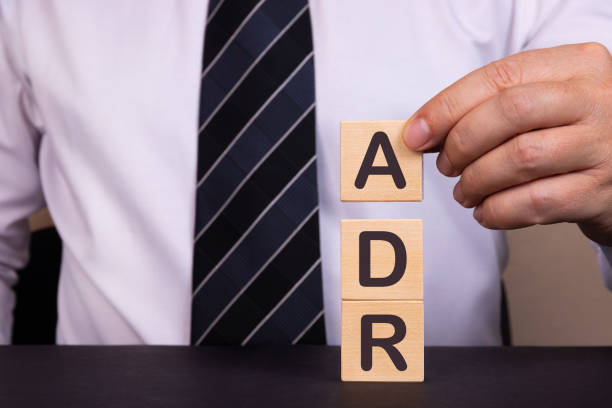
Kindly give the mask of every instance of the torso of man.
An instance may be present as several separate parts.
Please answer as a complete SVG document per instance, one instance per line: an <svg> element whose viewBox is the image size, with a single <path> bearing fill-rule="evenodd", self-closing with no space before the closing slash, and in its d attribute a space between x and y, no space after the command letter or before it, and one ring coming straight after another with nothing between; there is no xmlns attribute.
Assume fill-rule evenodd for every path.
<svg viewBox="0 0 612 408"><path fill-rule="evenodd" d="M9 146L37 165L17 164L12 168L15 191L0 192L0 200L16 202L14 213L23 217L41 203L40 188L65 244L59 291L58 343L116 343L185 344L189 343L197 147L197 120L201 60L207 1L197 0L132 2L64 0L33 2L0 0L6 52L0 85L12 88L1 96L14 98L16 119L6 127L13 132ZM562 20L545 25L547 13L556 18L571 18L570 12L553 13L557 0L546 6L532 1L337 1L319 0L309 2L313 29L316 84L317 153L323 281L328 343L340 343L340 220L366 218L421 218L424 226L425 343L429 345L500 345L500 272L506 259L504 234L481 228L470 213L452 200L453 179L444 178L435 168L435 155L424 155L424 201L416 203L341 203L339 193L339 121L407 119L421 104L461 76L491 61L522 50L572 41ZM17 242L25 232L19 227L5 233L6 242Z"/></svg>

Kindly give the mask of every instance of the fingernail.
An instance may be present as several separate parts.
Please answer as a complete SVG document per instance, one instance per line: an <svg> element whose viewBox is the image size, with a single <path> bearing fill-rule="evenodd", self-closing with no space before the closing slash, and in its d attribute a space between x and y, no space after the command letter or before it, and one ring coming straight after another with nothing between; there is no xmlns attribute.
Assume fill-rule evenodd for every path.
<svg viewBox="0 0 612 408"><path fill-rule="evenodd" d="M438 155L437 162L437 166L440 172L445 175L450 177L450 176L454 175L454 171L450 162L445 152L443 151Z"/></svg>
<svg viewBox="0 0 612 408"><path fill-rule="evenodd" d="M454 188L453 192L453 196L456 201L462 205L464 205L465 196L462 189L461 184L462 183L457 183Z"/></svg>
<svg viewBox="0 0 612 408"><path fill-rule="evenodd" d="M480 223L482 224L483 219L482 216L482 209L481 205L478 205L475 209L473 213L474 218Z"/></svg>
<svg viewBox="0 0 612 408"><path fill-rule="evenodd" d="M411 121L406 127L403 134L404 140L407 146L413 149L417 150L425 145L429 141L431 134L430 128L425 120L421 118L416 119Z"/></svg>

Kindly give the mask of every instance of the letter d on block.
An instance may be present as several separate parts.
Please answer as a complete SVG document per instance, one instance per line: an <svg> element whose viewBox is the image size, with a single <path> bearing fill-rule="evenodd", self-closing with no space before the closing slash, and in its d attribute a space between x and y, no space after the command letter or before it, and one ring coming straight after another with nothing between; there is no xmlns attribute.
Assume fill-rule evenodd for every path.
<svg viewBox="0 0 612 408"><path fill-rule="evenodd" d="M342 220L341 225L342 300L399 300L410 299L419 300L423 298L422 247L422 220L391 219L387 220Z"/></svg>
<svg viewBox="0 0 612 408"><path fill-rule="evenodd" d="M391 286L400 281L404 273L407 262L407 258L406 249L400 237L392 232L386 231L362 231L359 235L359 281L362 287L382 287ZM392 271L388 276L375 278L371 276L371 242L375 240L385 241L391 244L395 255L395 263Z"/></svg>

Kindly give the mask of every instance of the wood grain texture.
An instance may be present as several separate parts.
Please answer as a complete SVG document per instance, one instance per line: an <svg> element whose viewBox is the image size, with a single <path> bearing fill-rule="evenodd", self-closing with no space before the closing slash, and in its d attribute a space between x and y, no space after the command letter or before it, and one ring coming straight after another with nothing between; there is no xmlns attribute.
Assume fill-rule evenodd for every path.
<svg viewBox="0 0 612 408"><path fill-rule="evenodd" d="M387 381L420 382L424 381L424 336L423 301L342 301L341 375L342 381ZM398 370L385 350L381 347L372 347L372 368L368 371L362 370L361 357L361 318L365 315L393 315L402 319L406 327L406 336L395 345L406 362L407 368L403 371ZM391 324L373 324L372 337L377 338L384 338L391 337L395 331Z"/></svg>
<svg viewBox="0 0 612 408"><path fill-rule="evenodd" d="M396 219L362 220L341 220L341 267L342 299L352 300L423 300L423 260L422 219ZM364 231L386 231L391 232L399 237L403 243L406 250L406 267L402 278L396 283L391 286L381 287L364 287L360 285L359 276L359 234ZM391 244L385 241L371 241L371 257L370 261L372 277L384 277L389 275L393 269L396 261L396 256Z"/></svg>
<svg viewBox="0 0 612 408"><path fill-rule="evenodd" d="M422 201L422 154L411 150L405 146L402 140L402 131L407 121L341 121L341 201ZM406 181L405 187L398 188L390 175L370 175L364 187L360 189L355 186L355 181L373 135L378 132L383 132L387 135ZM379 151L374 162L376 166L387 166L384 155Z"/></svg>

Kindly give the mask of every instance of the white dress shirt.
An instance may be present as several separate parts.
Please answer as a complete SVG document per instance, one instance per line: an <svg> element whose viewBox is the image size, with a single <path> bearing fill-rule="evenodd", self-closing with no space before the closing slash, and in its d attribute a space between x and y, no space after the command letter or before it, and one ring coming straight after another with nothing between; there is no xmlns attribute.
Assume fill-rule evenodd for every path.
<svg viewBox="0 0 612 408"><path fill-rule="evenodd" d="M188 344L190 323L198 108L201 59L207 0L98 1L94 0L0 0L0 285L0 343L9 341L14 297L15 270L27 263L28 231L27 216L47 203L64 244L58 304L59 318L57 336L58 343L117 343ZM366 218L421 218L424 225L425 342L429 345L500 345L500 273L506 261L505 234L484 229L473 220L471 212L452 201L453 180L440 175L434 166L435 155L424 155L424 201L416 203L341 203L339 195L339 121L406 119L426 100L465 74L489 62L525 49L588 41L612 44L612 1L597 1L357 0L319 0L310 2L314 38L320 223L326 326L330 345L340 343L340 220ZM602 271L612 283L607 255L601 251Z"/></svg>

